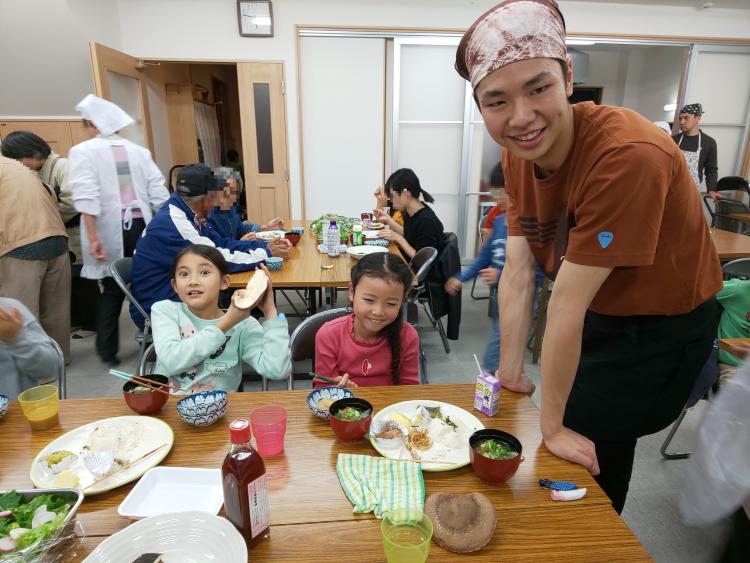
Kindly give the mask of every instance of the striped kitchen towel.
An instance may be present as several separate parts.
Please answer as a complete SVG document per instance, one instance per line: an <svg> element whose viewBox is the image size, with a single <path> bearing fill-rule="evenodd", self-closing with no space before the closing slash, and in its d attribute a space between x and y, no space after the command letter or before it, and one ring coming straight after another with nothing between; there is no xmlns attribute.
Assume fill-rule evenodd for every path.
<svg viewBox="0 0 750 563"><path fill-rule="evenodd" d="M420 518L424 508L425 492L421 466L413 461L398 461L365 455L339 454L336 468L338 477L346 495L354 506L353 513L365 513L374 511L376 518L381 519L391 511L400 509L413 510L413 516L409 516L409 520Z"/></svg>

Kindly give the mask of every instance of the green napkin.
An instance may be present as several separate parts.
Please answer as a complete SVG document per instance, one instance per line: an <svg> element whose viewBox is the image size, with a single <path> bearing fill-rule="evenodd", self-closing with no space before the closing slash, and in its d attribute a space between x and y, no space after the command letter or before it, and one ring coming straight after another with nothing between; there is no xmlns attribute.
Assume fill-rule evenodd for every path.
<svg viewBox="0 0 750 563"><path fill-rule="evenodd" d="M419 520L423 512L425 492L421 466L413 461L398 461L363 455L339 454L336 469L342 488L352 504L354 513L365 513L374 511L376 518L381 519L392 510L406 509L409 520Z"/></svg>

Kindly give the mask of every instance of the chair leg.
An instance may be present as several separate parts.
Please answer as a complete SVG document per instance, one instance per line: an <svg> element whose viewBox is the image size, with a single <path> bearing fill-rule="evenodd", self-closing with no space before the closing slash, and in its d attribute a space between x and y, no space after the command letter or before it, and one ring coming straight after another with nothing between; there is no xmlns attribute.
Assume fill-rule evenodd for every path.
<svg viewBox="0 0 750 563"><path fill-rule="evenodd" d="M685 459L689 457L691 453L675 453L667 451L669 445L687 413L689 409L685 408L672 426L665 440L660 449L660 453L664 459Z"/></svg>
<svg viewBox="0 0 750 563"><path fill-rule="evenodd" d="M486 300L490 298L490 296L479 296L475 295L475 293L477 278L475 277L472 282L472 284L470 292L470 297L475 300Z"/></svg>
<svg viewBox="0 0 750 563"><path fill-rule="evenodd" d="M268 381L266 377L265 376L261 376L262 382L262 391L268 391Z"/></svg>
<svg viewBox="0 0 750 563"><path fill-rule="evenodd" d="M279 290L282 295L286 300L297 316L304 318L304 315L302 315L293 303L291 299L284 290Z"/></svg>
<svg viewBox="0 0 750 563"><path fill-rule="evenodd" d="M55 349L59 360L58 381L58 393L59 399L65 399L67 394L66 385L67 387L66 378L66 372L65 359L62 350L56 341L50 338L50 341Z"/></svg>
<svg viewBox="0 0 750 563"><path fill-rule="evenodd" d="M443 325L441 318L437 318L436 321L437 327L446 353L449 354L450 352L450 347Z"/></svg>
<svg viewBox="0 0 750 563"><path fill-rule="evenodd" d="M421 384L429 384L427 377L426 370L426 362L427 364L426 356L424 352L420 342L419 349L419 379Z"/></svg>

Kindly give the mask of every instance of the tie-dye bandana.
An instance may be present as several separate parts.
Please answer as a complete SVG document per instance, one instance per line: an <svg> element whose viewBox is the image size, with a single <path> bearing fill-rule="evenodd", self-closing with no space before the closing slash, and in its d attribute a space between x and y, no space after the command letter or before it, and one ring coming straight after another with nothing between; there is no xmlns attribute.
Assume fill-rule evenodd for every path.
<svg viewBox="0 0 750 563"><path fill-rule="evenodd" d="M490 73L511 63L534 58L554 58L566 61L565 22L555 0L506 0L481 16L464 35L458 47L455 68L459 74L476 88L480 81Z"/></svg>

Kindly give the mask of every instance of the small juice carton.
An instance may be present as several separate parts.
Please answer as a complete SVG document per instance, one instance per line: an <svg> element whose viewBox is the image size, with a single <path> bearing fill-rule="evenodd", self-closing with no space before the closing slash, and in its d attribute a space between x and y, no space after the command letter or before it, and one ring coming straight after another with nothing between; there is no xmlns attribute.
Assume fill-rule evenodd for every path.
<svg viewBox="0 0 750 563"><path fill-rule="evenodd" d="M477 377L475 392L474 408L479 411L488 416L494 416L499 410L501 382L492 375L483 371Z"/></svg>

